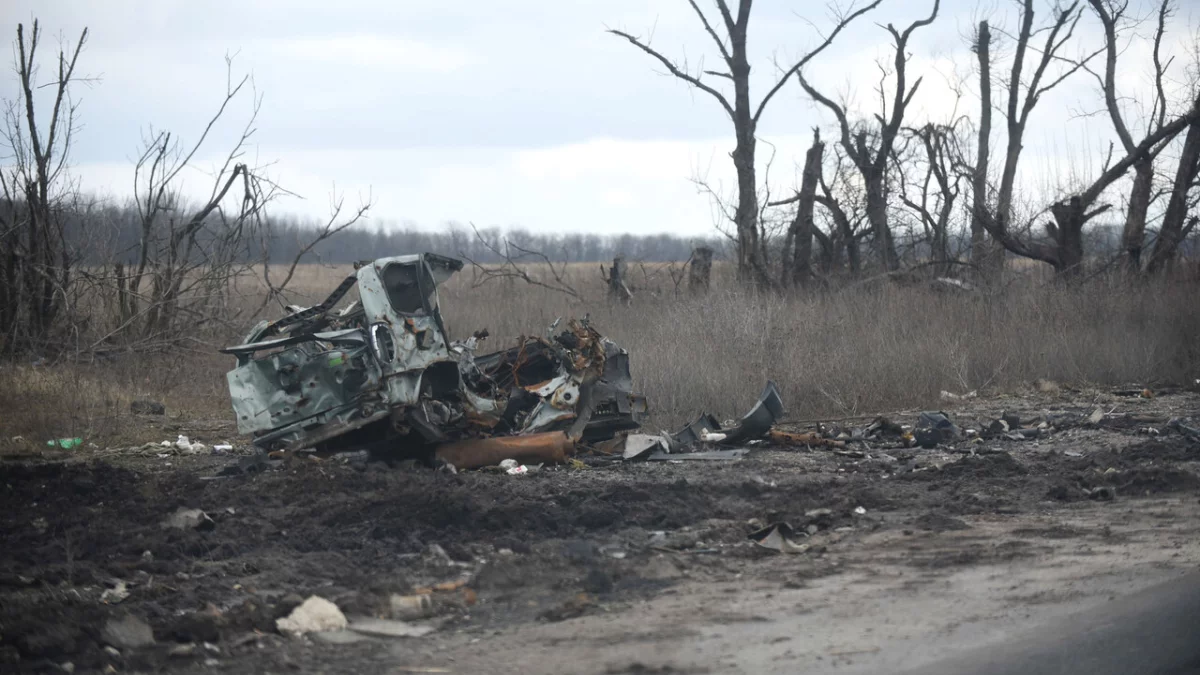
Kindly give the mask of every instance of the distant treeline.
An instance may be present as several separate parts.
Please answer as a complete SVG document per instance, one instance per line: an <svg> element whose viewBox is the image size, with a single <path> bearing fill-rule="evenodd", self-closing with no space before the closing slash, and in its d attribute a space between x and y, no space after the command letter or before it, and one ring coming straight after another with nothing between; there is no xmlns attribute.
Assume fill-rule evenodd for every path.
<svg viewBox="0 0 1200 675"><path fill-rule="evenodd" d="M371 223L354 226L318 243L302 260L308 262L343 263L418 252L430 252L488 263L500 262L507 240L509 253L515 257L521 254L518 248L544 254L553 261L592 262L611 260L614 256L622 255L629 259L659 262L686 261L695 246L706 245L716 250L718 259L728 256L729 241L719 237L688 237L669 234L635 234L604 235L570 231L569 225L557 233L531 232L522 228L480 227L477 232L468 225L449 223L435 229L387 222ZM135 206L98 205L72 214L65 219L70 241L88 262L133 262L141 237L140 220ZM323 223L286 214L270 216L262 235L245 241L245 260L261 260L265 249L272 263L290 262L318 235Z"/></svg>
<svg viewBox="0 0 1200 675"><path fill-rule="evenodd" d="M608 261L619 254L632 261L660 262L687 261L696 246L704 245L715 249L717 259L733 259L733 242L721 236L691 237L664 233L606 235L565 230L556 233L532 232L523 228L481 227L477 229L451 221L435 229L391 222L366 222L318 242L301 261L339 264L418 252L430 252L487 263L500 262L507 242L510 255L520 259L522 249L542 254L555 262L589 262ZM141 236L140 220L134 205L100 204L66 214L64 221L68 239L85 263L134 262ZM258 235L241 240L243 261L263 260L264 250L270 263L289 263L316 238L324 223L290 214L270 215ZM1085 234L1085 251L1101 260L1120 251L1120 225L1096 223ZM964 257L968 240L964 232L954 232L949 249L955 257ZM1194 254L1194 241L1182 242L1179 253L1186 258ZM912 242L918 256L928 255L927 243L918 239ZM768 238L767 247L773 254L778 242ZM209 216L212 226L219 229L218 216ZM536 255L523 260L538 261Z"/></svg>

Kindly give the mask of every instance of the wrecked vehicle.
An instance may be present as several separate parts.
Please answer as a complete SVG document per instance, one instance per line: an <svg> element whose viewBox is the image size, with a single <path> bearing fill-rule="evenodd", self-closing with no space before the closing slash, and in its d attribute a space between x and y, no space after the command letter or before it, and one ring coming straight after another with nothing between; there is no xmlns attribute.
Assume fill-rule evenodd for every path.
<svg viewBox="0 0 1200 675"><path fill-rule="evenodd" d="M628 353L593 329L587 320L570 320L561 331L557 319L543 337L521 337L513 347L490 354L475 354L487 331L453 342L443 322L436 288L464 266L462 260L427 253L383 258L360 264L322 303L306 308L292 307L289 315L272 322L260 321L239 345L220 349L238 360L226 377L240 433L252 436L254 444L266 450L313 450L335 452L347 449L419 451L465 439L555 433L575 443L607 439L622 431L638 428L647 405L644 397L633 393ZM358 299L336 312L335 307L357 286Z"/></svg>

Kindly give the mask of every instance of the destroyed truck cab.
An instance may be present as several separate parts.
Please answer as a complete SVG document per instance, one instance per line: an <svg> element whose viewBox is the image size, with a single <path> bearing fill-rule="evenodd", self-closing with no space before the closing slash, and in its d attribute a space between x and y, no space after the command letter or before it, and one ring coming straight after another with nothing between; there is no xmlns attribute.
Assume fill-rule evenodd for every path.
<svg viewBox="0 0 1200 675"><path fill-rule="evenodd" d="M221 349L238 360L226 377L240 433L252 436L256 446L268 450L342 450L359 448L418 452L448 441L561 430L577 441L603 440L620 431L638 428L646 406L644 397L633 393L627 352L596 332L586 319L572 320L556 335L557 320L543 337L521 337L513 348L485 355L475 355L486 329L463 341L450 341L440 310L437 287L462 268L462 261L429 253L384 258L361 264L322 303L308 308L290 307L291 313L273 322L259 322L240 345ZM334 309L356 285L359 298L343 309Z"/></svg>

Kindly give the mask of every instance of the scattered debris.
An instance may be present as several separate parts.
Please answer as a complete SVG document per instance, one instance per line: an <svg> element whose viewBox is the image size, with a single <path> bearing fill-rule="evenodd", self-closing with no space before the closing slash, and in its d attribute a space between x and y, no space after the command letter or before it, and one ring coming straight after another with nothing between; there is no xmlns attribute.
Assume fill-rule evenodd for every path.
<svg viewBox="0 0 1200 675"><path fill-rule="evenodd" d="M276 626L280 633L294 637L317 632L338 631L346 629L348 624L346 617L335 604L319 596L314 595L308 598L293 610L289 616L276 620Z"/></svg>
<svg viewBox="0 0 1200 675"><path fill-rule="evenodd" d="M1167 427L1175 430L1183 435L1195 440L1200 440L1200 429L1185 424L1184 421L1178 418L1173 418L1167 422Z"/></svg>
<svg viewBox="0 0 1200 675"><path fill-rule="evenodd" d="M803 544L798 544L793 541L798 535L788 523L778 522L750 533L749 538L762 547L783 553L793 554L806 552L810 546Z"/></svg>
<svg viewBox="0 0 1200 675"><path fill-rule="evenodd" d="M161 416L165 414L165 405L159 402L145 399L139 399L130 402L130 412L134 415Z"/></svg>
<svg viewBox="0 0 1200 675"><path fill-rule="evenodd" d="M138 649L155 644L152 628L144 621L132 615L126 615L119 618L111 618L106 621L101 632L102 639L109 645L118 649Z"/></svg>
<svg viewBox="0 0 1200 675"><path fill-rule="evenodd" d="M961 438L963 434L960 428L952 422L946 413L938 411L939 412L921 412L913 434L916 443L923 448L930 449L941 443L950 443Z"/></svg>
<svg viewBox="0 0 1200 675"><path fill-rule="evenodd" d="M1094 425L1098 425L1104 418L1104 412L1102 408L1097 408L1087 417L1087 423Z"/></svg>
<svg viewBox="0 0 1200 675"><path fill-rule="evenodd" d="M124 600L129 596L129 592L126 582L118 580L115 584L113 588L106 589L101 593L100 602L107 604L118 604Z"/></svg>
<svg viewBox="0 0 1200 675"><path fill-rule="evenodd" d="M233 450L233 444L216 444L212 446L213 454L224 454Z"/></svg>
<svg viewBox="0 0 1200 675"><path fill-rule="evenodd" d="M629 460L643 458L652 453L670 453L671 437L642 434L631 434L625 437L623 458Z"/></svg>
<svg viewBox="0 0 1200 675"><path fill-rule="evenodd" d="M205 531L215 528L215 522L203 511L199 509L189 509L185 507L180 507L161 523L163 527L184 530L193 529Z"/></svg>
<svg viewBox="0 0 1200 675"><path fill-rule="evenodd" d="M804 446L811 447L816 446L823 447L840 448L845 446L845 441L824 438L818 432L790 432L771 430L766 436L766 440L772 445L788 447L795 446Z"/></svg>
<svg viewBox="0 0 1200 675"><path fill-rule="evenodd" d="M392 594L389 601L391 618L405 620L424 618L430 616L433 610L433 603L431 595L427 594L404 595Z"/></svg>
<svg viewBox="0 0 1200 675"><path fill-rule="evenodd" d="M723 429L715 417L708 413L703 413L696 419L671 437L676 447L684 447L703 442L705 436L715 432L724 434L724 438L719 442L730 446L765 437L778 419L784 415L783 402L776 385L773 381L768 380L756 404L733 428Z"/></svg>
<svg viewBox="0 0 1200 675"><path fill-rule="evenodd" d="M944 390L940 392L940 398L945 401L959 401L973 399L979 395L975 389L964 394L956 394Z"/></svg>
<svg viewBox="0 0 1200 675"><path fill-rule="evenodd" d="M197 442L193 443L187 435L179 435L176 441L163 441L161 446L168 447L174 447L184 454L198 454L204 451L206 447L203 443Z"/></svg>

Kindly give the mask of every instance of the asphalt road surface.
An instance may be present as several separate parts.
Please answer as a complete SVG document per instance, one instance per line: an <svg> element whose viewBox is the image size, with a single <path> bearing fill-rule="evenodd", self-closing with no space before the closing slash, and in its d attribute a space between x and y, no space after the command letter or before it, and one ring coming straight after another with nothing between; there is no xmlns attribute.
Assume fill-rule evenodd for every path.
<svg viewBox="0 0 1200 675"><path fill-rule="evenodd" d="M1077 674L1100 675L1171 675L1200 674L1200 571L1127 596L1117 596L1102 610L1069 616L1051 623L1032 627L1027 634L1007 642L970 651L910 672L925 675L977 674L982 675L1058 675Z"/></svg>

